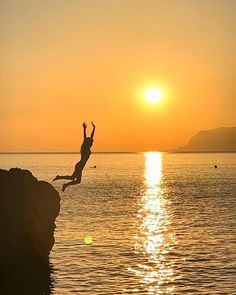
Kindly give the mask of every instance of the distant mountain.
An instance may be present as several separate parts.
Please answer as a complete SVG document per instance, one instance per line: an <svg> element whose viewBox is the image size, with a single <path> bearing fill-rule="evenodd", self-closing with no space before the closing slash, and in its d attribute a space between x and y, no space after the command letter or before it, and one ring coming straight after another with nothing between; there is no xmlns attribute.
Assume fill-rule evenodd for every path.
<svg viewBox="0 0 236 295"><path fill-rule="evenodd" d="M174 152L236 152L236 127L221 127L216 129L204 131L199 132L189 140L188 144L184 146L174 150Z"/></svg>

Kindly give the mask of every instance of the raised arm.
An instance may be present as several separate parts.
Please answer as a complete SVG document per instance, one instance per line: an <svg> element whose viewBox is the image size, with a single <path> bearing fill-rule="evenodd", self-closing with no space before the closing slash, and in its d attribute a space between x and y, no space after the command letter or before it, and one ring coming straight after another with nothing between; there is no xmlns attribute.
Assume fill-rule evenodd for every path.
<svg viewBox="0 0 236 295"><path fill-rule="evenodd" d="M93 129L91 135L92 140L93 139L95 131L96 126L95 125L92 120L91 124L92 122Z"/></svg>
<svg viewBox="0 0 236 295"><path fill-rule="evenodd" d="M86 134L87 123L86 125L85 121L82 126L83 126L83 131L84 139L87 137Z"/></svg>

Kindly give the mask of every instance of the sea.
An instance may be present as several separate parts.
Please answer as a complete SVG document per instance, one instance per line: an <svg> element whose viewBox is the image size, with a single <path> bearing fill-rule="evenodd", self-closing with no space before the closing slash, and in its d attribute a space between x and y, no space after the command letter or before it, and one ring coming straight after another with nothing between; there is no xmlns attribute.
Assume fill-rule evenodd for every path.
<svg viewBox="0 0 236 295"><path fill-rule="evenodd" d="M50 260L52 268L50 285L47 294L63 295L72 294L104 295L127 294L144 294L148 295L161 294L236 294L236 153L194 153L180 154L156 152L147 152L143 153L93 153L84 169L81 184L68 187L64 192L60 191L65 180L51 181L57 174L62 175L72 174L75 165L79 160L80 154L0 154L0 169L15 167L30 170L38 180L45 180L52 184L61 195L61 204L60 213L56 220L55 243L50 255Z"/></svg>

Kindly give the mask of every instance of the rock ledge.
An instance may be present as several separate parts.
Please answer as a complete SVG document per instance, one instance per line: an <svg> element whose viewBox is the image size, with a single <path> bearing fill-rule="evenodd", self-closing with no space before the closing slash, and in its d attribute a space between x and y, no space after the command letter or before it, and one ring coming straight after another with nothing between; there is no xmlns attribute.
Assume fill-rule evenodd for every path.
<svg viewBox="0 0 236 295"><path fill-rule="evenodd" d="M1 234L0 253L0 264L1 272L9 269L24 268L28 268L44 266L48 267L49 263L49 255L54 243L54 238L55 220L59 213L60 209L60 198L59 194L52 185L44 181L39 181L34 177L30 171L17 168L13 168L8 171L0 169L0 230Z"/></svg>

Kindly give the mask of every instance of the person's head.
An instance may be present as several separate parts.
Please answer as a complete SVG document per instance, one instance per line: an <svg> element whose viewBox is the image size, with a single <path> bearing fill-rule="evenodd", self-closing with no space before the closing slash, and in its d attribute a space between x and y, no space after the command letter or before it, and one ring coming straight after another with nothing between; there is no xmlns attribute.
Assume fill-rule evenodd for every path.
<svg viewBox="0 0 236 295"><path fill-rule="evenodd" d="M85 141L85 145L89 147L91 147L93 144L93 139L90 137L86 137Z"/></svg>

